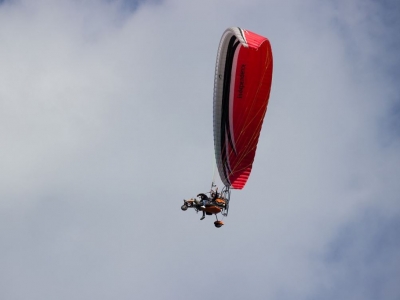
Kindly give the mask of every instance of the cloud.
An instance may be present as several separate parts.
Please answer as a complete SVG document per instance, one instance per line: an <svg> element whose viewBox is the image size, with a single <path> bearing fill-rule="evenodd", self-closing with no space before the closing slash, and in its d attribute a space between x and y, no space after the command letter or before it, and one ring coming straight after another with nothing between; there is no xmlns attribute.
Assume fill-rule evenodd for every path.
<svg viewBox="0 0 400 300"><path fill-rule="evenodd" d="M394 299L398 296L399 266L398 252L399 244L398 234L399 228L399 220L398 215L392 218L388 218L380 215L379 210L367 210L359 213L352 221L345 225L327 249L325 270L321 272L321 276L324 280L322 291L314 298L317 299L323 296L328 299L346 298L347 299L372 299L377 298Z"/></svg>
<svg viewBox="0 0 400 300"><path fill-rule="evenodd" d="M398 224L399 166L398 113L398 20L395 2L358 1L346 4L284 1L208 1L194 2L172 0L163 2L75 1L3 1L0 7L0 142L0 238L4 246L0 251L0 297L6 299L112 299L188 299L206 298L253 299L372 299L376 298L397 299L400 293L395 283L399 277L396 235ZM180 211L181 201L209 188L213 167L212 100L215 56L221 34L228 26L240 26L267 36L273 45L274 73L271 99L260 140L253 171L245 190L233 192L230 213L223 228L215 230L210 219L199 221L199 215Z"/></svg>

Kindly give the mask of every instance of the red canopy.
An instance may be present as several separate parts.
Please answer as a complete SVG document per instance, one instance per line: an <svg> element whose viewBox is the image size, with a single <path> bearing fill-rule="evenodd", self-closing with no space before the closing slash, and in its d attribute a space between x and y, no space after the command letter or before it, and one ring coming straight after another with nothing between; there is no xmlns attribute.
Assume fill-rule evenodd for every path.
<svg viewBox="0 0 400 300"><path fill-rule="evenodd" d="M267 109L271 86L273 63L271 47L268 39L249 31L233 27L226 30L221 39L217 57L214 90L214 140L216 161L221 179L225 185L237 189L242 189L245 185L250 174L265 113Z"/></svg>

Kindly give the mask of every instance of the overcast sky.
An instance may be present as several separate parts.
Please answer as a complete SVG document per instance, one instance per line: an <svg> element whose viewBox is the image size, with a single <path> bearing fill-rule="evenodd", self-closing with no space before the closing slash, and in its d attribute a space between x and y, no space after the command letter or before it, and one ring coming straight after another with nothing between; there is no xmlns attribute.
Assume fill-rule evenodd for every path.
<svg viewBox="0 0 400 300"><path fill-rule="evenodd" d="M354 0L350 1L214 0L117 1L113 0L0 0L0 300L167 299L354 300L400 300L400 48L400 6L398 1ZM200 222L201 215L191 210L181 212L182 200L209 190L213 174L212 102L215 59L221 35L229 26L238 26L270 38L274 57L274 71L271 95L252 173L245 189L232 192L230 213L222 228L215 229L211 216Z"/></svg>

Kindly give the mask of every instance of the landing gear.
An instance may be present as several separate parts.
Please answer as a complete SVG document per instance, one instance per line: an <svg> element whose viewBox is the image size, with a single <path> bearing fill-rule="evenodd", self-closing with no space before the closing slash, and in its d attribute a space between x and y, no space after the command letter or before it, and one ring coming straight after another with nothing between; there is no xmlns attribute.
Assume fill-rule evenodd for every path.
<svg viewBox="0 0 400 300"><path fill-rule="evenodd" d="M214 223L215 227L218 228L222 227L224 224L220 219L219 221L217 215L215 215L216 217L216 221Z"/></svg>
<svg viewBox="0 0 400 300"><path fill-rule="evenodd" d="M225 224L221 221L215 221L214 224L216 228L219 228L223 226Z"/></svg>

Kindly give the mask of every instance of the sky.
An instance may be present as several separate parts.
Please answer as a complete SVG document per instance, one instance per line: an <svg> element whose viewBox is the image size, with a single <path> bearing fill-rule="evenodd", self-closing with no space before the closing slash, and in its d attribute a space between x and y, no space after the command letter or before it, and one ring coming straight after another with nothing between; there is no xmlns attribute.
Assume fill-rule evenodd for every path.
<svg viewBox="0 0 400 300"><path fill-rule="evenodd" d="M0 298L5 300L90 299L170 299L367 300L379 299L396 300L400 298L400 87L400 6L396 0L379 1L257 0L213 1L154 0L148 1L84 0L1 0L0 8ZM216 229L210 216L202 221L194 211L181 212L182 200L209 190L214 170L212 115L213 87L216 54L222 33L230 26L238 26L267 37L271 42L274 59L272 90L251 176L244 190L233 191L229 214L222 228Z"/></svg>

